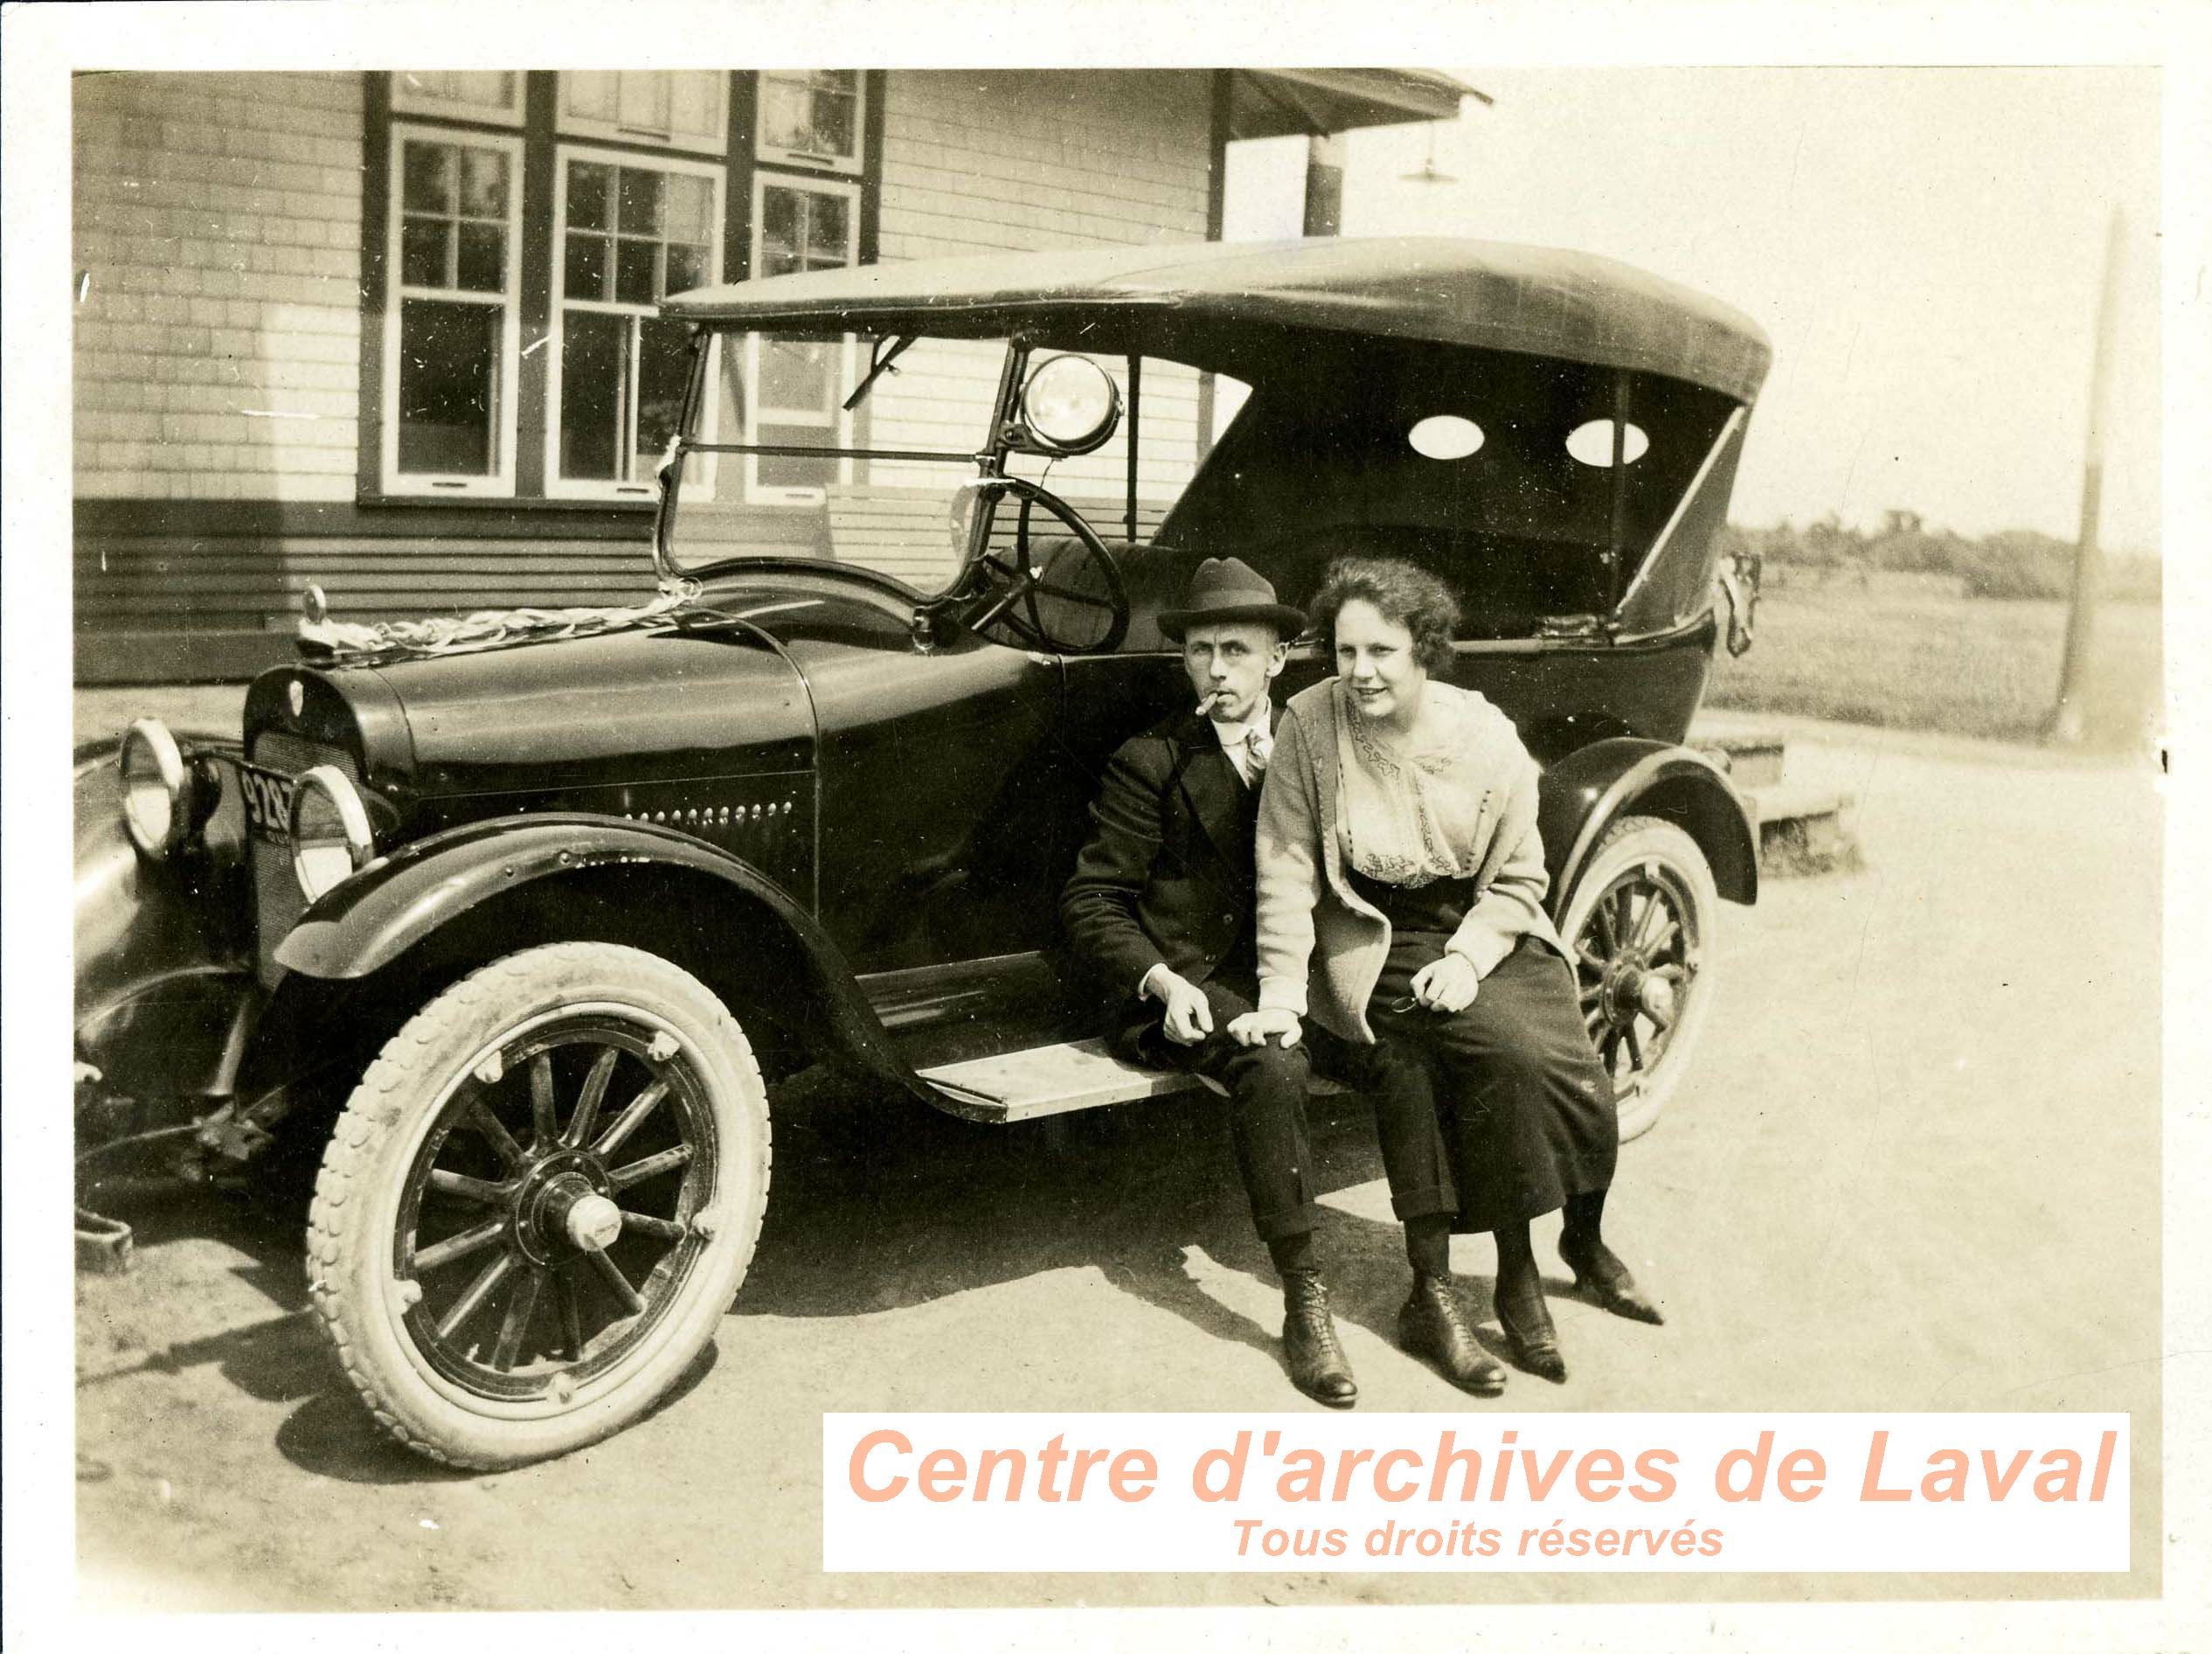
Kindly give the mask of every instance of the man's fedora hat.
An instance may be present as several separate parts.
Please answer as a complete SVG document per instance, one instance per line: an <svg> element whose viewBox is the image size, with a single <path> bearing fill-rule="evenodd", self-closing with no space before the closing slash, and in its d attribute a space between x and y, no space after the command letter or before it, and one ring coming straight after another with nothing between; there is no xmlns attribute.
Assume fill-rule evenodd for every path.
<svg viewBox="0 0 2212 1654"><path fill-rule="evenodd" d="M1239 559L1207 558L1195 571L1186 594L1184 608L1161 612L1157 622L1161 634L1179 643L1190 626L1251 622L1272 626L1285 641L1298 636L1307 627L1307 617L1300 609L1277 601L1273 585Z"/></svg>

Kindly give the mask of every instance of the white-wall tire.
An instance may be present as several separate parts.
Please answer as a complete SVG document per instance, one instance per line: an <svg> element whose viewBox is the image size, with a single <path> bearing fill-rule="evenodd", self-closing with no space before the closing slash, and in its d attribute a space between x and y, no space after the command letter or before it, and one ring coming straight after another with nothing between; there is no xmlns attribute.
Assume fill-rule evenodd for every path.
<svg viewBox="0 0 2212 1654"><path fill-rule="evenodd" d="M311 1303L348 1379L383 1428L414 1450L459 1466L496 1469L565 1453L622 1428L662 1398L711 1339L747 1270L766 1208L772 1152L764 1084L745 1035L720 1001L689 973L647 952L602 943L564 943L522 951L482 968L433 999L389 1040L344 1107L325 1150L309 1222L307 1269Z"/></svg>
<svg viewBox="0 0 2212 1654"><path fill-rule="evenodd" d="M1621 1139L1626 1142L1651 1128L1679 1088L1709 1015L1716 985L1715 935L1720 902L1709 866L1695 843L1679 826L1654 817L1630 815L1609 826L1578 876L1559 928L1572 956L1584 1024L1613 1081ZM1670 1015L1662 1019L1649 1008L1661 996L1653 981L1668 984Z"/></svg>

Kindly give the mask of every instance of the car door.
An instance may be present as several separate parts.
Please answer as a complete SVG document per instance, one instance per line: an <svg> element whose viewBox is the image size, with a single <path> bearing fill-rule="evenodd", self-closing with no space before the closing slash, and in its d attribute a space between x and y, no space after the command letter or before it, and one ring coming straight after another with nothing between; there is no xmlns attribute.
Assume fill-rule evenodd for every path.
<svg viewBox="0 0 2212 1654"><path fill-rule="evenodd" d="M819 602L780 633L806 679L818 727L819 819L816 860L818 917L859 976L967 970L983 962L1043 953L1055 942L1057 803L1066 793L1064 752L1056 738L1064 679L1058 659L962 634L927 653L916 649L902 618L870 604Z"/></svg>

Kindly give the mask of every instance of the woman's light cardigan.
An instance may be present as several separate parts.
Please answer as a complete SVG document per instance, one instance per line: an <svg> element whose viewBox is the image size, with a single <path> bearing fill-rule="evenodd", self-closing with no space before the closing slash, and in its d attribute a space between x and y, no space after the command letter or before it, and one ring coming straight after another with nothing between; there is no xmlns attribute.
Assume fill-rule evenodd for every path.
<svg viewBox="0 0 2212 1654"><path fill-rule="evenodd" d="M1261 800L1257 836L1257 940L1260 1006L1311 1017L1341 1037L1363 1045L1375 1042L1364 1012L1390 947L1390 923L1349 886L1338 813L1340 747L1333 680L1324 680L1292 698L1279 723ZM1535 936L1564 956L1566 950L1543 907L1548 881L1536 822L1538 771L1509 721L1480 694L1431 679L1422 695L1447 698L1442 711L1458 719L1472 743L1460 773L1485 777L1483 798L1467 849L1474 864L1474 895L1465 919L1446 946L1486 976L1526 935Z"/></svg>

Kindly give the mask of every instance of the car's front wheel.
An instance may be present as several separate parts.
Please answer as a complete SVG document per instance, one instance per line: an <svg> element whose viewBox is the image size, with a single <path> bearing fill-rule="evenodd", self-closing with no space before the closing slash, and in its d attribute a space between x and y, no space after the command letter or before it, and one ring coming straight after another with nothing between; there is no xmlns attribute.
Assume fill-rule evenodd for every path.
<svg viewBox="0 0 2212 1654"><path fill-rule="evenodd" d="M1612 1079L1622 1140L1635 1137L1651 1127L1679 1087L1709 1010L1716 985L1711 958L1719 899L1709 865L1695 842L1680 827L1655 817L1631 816L1614 823L1604 834L1578 879L1560 928L1574 957L1582 1013L1593 1045Z"/></svg>
<svg viewBox="0 0 2212 1654"><path fill-rule="evenodd" d="M566 1452L622 1428L665 1394L710 1340L747 1269L766 1206L771 1139L763 1081L745 1038L720 1001L691 976L651 954L614 945L578 943L532 948L481 969L432 1000L387 1043L347 1102L325 1152L310 1215L307 1266L311 1300L347 1377L382 1427L412 1449L458 1466L496 1469Z"/></svg>

